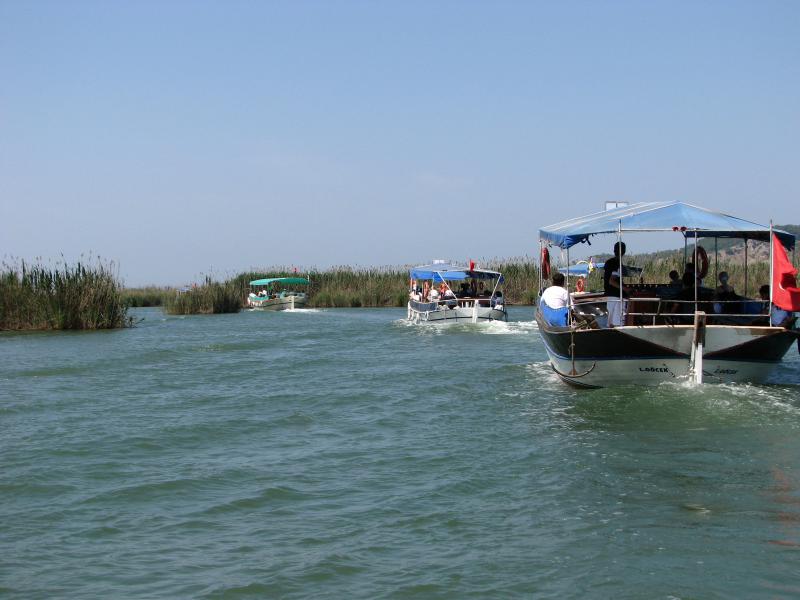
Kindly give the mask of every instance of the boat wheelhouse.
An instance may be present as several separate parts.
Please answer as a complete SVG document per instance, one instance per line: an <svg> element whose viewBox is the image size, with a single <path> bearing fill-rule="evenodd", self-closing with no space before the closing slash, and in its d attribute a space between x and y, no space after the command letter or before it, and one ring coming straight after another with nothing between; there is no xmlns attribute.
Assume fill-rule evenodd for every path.
<svg viewBox="0 0 800 600"><path fill-rule="evenodd" d="M476 268L473 262L468 267L443 261L435 261L431 264L414 267L410 271L410 286L407 319L416 323L444 323L496 321L507 321L504 296L501 287L504 281L502 274L496 271Z"/></svg>
<svg viewBox="0 0 800 600"><path fill-rule="evenodd" d="M301 277L280 277L278 278L269 278L250 281L250 286L254 289L248 294L247 305L251 308L278 311L305 307L308 299L307 293L296 289L300 286L309 286L309 280Z"/></svg>
<svg viewBox="0 0 800 600"><path fill-rule="evenodd" d="M554 309L540 301L535 315L553 370L567 383L580 387L600 387L625 384L648 385L684 377L699 382L764 382L796 340L799 332L790 328L794 322L792 311L800 310L800 293L794 280L794 273L785 251L795 247L794 235L724 214L682 203L638 203L548 226L539 230L543 272L549 272L549 246L565 250L569 265L569 249L599 234L614 234L619 245L630 233L672 232L683 237L686 268L681 288L672 283L645 283L625 265L624 249L605 263L607 280L615 282L614 292L570 294L568 306ZM703 285L703 278L710 276L708 255L699 243L722 238L737 238L745 241L756 240L770 243L770 282L768 298L757 300L734 294L721 297L719 291ZM789 317L780 324L775 322L775 306ZM569 290L570 270L566 271L566 286Z"/></svg>

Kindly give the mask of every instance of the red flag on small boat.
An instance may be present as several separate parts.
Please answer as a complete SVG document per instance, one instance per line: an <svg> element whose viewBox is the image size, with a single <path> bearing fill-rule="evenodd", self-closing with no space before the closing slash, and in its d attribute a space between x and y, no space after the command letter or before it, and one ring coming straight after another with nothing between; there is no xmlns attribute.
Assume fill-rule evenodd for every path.
<svg viewBox="0 0 800 600"><path fill-rule="evenodd" d="M470 259L469 262L469 269L470 271L474 270L475 266L475 262L474 261Z"/></svg>
<svg viewBox="0 0 800 600"><path fill-rule="evenodd" d="M800 288L798 288L796 278L797 270L793 266L787 255L785 248L777 236L773 236L773 274L772 289L773 303L778 307L787 311L800 311Z"/></svg>

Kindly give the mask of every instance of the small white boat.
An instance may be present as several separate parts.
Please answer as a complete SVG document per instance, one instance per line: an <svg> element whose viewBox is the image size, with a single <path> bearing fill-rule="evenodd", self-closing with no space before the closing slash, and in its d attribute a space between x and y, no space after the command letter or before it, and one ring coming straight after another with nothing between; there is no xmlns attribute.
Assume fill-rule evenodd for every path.
<svg viewBox="0 0 800 600"><path fill-rule="evenodd" d="M415 323L456 323L494 321L507 321L504 297L500 286L505 280L500 272L474 268L474 264L463 266L449 263L445 261L435 261L431 264L416 267L410 270L411 282L410 286L407 319Z"/></svg>
<svg viewBox="0 0 800 600"><path fill-rule="evenodd" d="M307 278L295 277L282 277L253 280L249 284L255 289L248 294L247 302L248 308L278 311L305 307L308 299L307 293L293 289L287 289L287 286L308 286L310 282Z"/></svg>

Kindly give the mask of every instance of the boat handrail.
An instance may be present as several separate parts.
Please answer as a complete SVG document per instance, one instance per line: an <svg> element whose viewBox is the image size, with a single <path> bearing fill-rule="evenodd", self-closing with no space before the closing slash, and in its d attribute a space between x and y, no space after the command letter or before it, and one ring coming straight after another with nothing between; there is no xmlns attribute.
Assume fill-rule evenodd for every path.
<svg viewBox="0 0 800 600"><path fill-rule="evenodd" d="M676 305L678 310L687 306L710 305L726 305L748 303L757 304L763 302L757 299L743 298L738 300L688 299L677 299L653 297L636 297L632 298L625 298L630 307L635 307L636 303L659 303L654 311L643 311L625 310L626 317L652 317L652 325L656 325L656 318L692 317L696 312L666 312L662 310L663 305L671 308ZM761 320L768 316L762 312L714 312L707 313L712 325L745 326L753 326L754 322ZM606 305L609 300L618 301L615 297L603 296L602 299L596 298L579 302L573 302L570 306L570 314L580 317L592 316L586 313L580 309L588 307ZM719 323L729 319L736 319L742 321L738 323Z"/></svg>

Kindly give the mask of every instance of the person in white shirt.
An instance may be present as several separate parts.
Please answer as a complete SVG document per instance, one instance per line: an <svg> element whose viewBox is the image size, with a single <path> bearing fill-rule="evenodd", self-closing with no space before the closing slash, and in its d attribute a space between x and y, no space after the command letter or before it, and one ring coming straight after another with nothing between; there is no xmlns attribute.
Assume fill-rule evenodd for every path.
<svg viewBox="0 0 800 600"><path fill-rule="evenodd" d="M552 277L552 285L542 292L542 301L546 303L549 308L553 309L557 309L565 307L569 305L569 292L564 288L565 278L563 274L557 272Z"/></svg>

